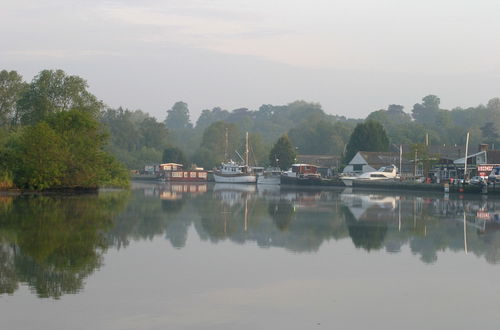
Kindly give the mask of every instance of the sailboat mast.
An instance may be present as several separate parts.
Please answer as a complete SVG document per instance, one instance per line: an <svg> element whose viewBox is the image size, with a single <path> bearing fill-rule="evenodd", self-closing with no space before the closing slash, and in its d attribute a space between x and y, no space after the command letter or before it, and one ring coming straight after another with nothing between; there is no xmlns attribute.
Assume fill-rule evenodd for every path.
<svg viewBox="0 0 500 330"><path fill-rule="evenodd" d="M464 168L464 184L466 179L467 173L467 164L468 158L467 160L468 152L469 136L469 132L467 132L466 139L465 157Z"/></svg>
<svg viewBox="0 0 500 330"><path fill-rule="evenodd" d="M245 165L249 166L248 165L248 155L249 151L248 144L248 132L246 132L246 137L245 154Z"/></svg>
<svg viewBox="0 0 500 330"><path fill-rule="evenodd" d="M227 154L228 144L228 129L226 126L225 131L225 144L224 155L224 159L226 162L228 158Z"/></svg>

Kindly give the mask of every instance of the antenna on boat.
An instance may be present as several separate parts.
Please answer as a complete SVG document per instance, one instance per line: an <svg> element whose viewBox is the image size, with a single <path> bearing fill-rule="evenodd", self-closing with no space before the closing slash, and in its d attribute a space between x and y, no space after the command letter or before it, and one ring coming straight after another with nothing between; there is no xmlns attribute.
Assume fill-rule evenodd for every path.
<svg viewBox="0 0 500 330"><path fill-rule="evenodd" d="M465 155L464 168L464 183L465 183L467 172L467 165L468 159L467 159L469 139L469 132L467 132L466 139Z"/></svg>
<svg viewBox="0 0 500 330"><path fill-rule="evenodd" d="M249 154L248 145L248 140L249 136L247 131L246 133L246 137L245 154L245 165L248 166L248 152Z"/></svg>

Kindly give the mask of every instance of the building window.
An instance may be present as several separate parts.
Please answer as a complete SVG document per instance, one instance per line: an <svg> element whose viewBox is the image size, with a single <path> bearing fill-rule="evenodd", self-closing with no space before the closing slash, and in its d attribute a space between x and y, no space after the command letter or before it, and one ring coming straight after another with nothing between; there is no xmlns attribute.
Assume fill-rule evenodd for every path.
<svg viewBox="0 0 500 330"><path fill-rule="evenodd" d="M352 165L353 167L353 171L358 172L362 172L363 170L363 164L354 164Z"/></svg>

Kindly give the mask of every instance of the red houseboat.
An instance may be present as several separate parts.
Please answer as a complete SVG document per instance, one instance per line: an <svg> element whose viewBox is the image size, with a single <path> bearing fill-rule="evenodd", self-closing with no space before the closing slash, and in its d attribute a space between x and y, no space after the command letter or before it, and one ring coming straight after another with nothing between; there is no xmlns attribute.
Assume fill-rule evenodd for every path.
<svg viewBox="0 0 500 330"><path fill-rule="evenodd" d="M195 168L188 170L184 170L182 164L172 163L167 163L163 164L160 164L160 180L165 181L188 182L207 182L207 171L202 168L195 167Z"/></svg>

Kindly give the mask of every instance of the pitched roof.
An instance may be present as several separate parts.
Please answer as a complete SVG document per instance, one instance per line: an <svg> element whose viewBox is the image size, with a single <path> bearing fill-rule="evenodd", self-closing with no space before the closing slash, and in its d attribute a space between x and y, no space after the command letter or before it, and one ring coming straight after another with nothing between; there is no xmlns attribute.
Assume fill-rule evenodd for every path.
<svg viewBox="0 0 500 330"><path fill-rule="evenodd" d="M490 164L500 164L500 150L488 150L487 153L487 162Z"/></svg>
<svg viewBox="0 0 500 330"><path fill-rule="evenodd" d="M340 156L332 155L297 155L297 162L301 163L305 163L312 164L322 167L337 167L341 162L341 158Z"/></svg>
<svg viewBox="0 0 500 330"><path fill-rule="evenodd" d="M359 151L359 154L364 158L367 163L373 167L377 167L394 164L399 164L399 152L375 152Z"/></svg>

